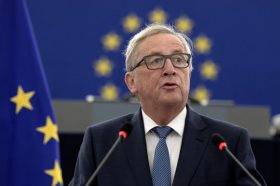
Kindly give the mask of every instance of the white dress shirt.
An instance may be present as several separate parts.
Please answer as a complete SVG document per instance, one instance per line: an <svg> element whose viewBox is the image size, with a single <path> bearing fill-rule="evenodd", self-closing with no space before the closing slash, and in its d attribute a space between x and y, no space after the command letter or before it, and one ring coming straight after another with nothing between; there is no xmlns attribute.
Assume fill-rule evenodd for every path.
<svg viewBox="0 0 280 186"><path fill-rule="evenodd" d="M171 169L171 182L172 184L174 178L177 165L180 152L185 124L185 121L187 113L186 107L184 107L184 108L167 126L171 127L174 130L167 136L166 141L169 152L170 161ZM159 140L159 138L157 134L150 129L152 129L160 125L156 124L142 109L142 114L143 118L145 134L147 150L147 152L150 168L150 170L152 173L154 156L156 146Z"/></svg>

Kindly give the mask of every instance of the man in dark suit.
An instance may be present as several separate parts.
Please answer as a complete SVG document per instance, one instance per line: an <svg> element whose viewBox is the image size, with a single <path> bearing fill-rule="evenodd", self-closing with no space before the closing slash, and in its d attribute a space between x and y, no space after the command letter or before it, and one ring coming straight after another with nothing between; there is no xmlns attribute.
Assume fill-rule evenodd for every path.
<svg viewBox="0 0 280 186"><path fill-rule="evenodd" d="M85 184L114 142L119 130L123 124L129 122L133 125L133 129L128 139L122 142L113 153L99 173L92 184L96 186L166 186L203 185L207 186L254 185L245 173L224 153L220 153L217 148L211 142L211 134L219 133L226 137L229 148L252 174L264 185L267 185L256 169L255 160L251 147L249 136L246 130L237 126L203 116L193 111L187 104L192 66L192 44L188 37L175 31L172 27L157 24L148 26L131 39L126 50L126 70L125 81L131 93L138 97L141 108L135 113L124 116L89 127L86 131L80 150L73 179L70 184L77 186Z"/></svg>

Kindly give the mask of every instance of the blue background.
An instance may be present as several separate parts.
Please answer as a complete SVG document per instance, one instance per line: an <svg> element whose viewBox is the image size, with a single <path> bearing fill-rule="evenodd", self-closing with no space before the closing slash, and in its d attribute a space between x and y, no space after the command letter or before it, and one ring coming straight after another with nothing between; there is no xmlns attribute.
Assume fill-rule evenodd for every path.
<svg viewBox="0 0 280 186"><path fill-rule="evenodd" d="M199 85L205 86L211 93L211 99L233 100L236 104L255 105L266 105L270 107L273 114L280 113L280 103L279 99L280 91L279 83L280 61L280 53L279 49L280 39L280 27L279 23L280 11L280 1L272 0L214 0L210 1L194 0L183 1L175 0L170 1L160 0L149 1L145 0L138 1L124 0L46 0L28 0L32 20L50 89L53 99L84 99L87 94L99 95L101 87L108 83L112 83L120 88L120 98L129 93L123 81L124 71L124 58L121 54L130 38L133 34L129 34L124 31L122 25L122 19L130 13L134 13L142 19L142 26L149 23L148 14L157 7L161 8L168 14L167 23L173 24L175 19L182 15L188 16L194 23L193 29L189 36L193 39L200 34L205 34L212 40L213 46L210 53L206 55L195 54L193 59L194 67L191 86L192 90ZM114 60L114 66L112 75L108 77L101 77L96 75L92 67L93 62L102 56L106 56ZM199 73L199 66L205 59L212 59L219 67L219 73L216 81L204 80ZM100 39L111 30L122 36L121 49L113 52L104 50Z"/></svg>

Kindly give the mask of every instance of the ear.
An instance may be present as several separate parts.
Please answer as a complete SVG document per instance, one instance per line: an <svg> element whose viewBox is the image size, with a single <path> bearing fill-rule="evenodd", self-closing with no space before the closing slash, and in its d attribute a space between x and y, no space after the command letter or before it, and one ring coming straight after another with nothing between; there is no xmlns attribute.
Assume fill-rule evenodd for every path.
<svg viewBox="0 0 280 186"><path fill-rule="evenodd" d="M128 88L133 95L137 95L137 88L135 82L135 74L132 73L134 72L126 72L125 77L125 82Z"/></svg>

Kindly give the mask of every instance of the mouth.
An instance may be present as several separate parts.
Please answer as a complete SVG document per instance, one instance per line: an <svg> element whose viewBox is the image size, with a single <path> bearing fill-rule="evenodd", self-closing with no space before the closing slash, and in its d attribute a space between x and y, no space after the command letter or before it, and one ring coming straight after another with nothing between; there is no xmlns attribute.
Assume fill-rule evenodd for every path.
<svg viewBox="0 0 280 186"><path fill-rule="evenodd" d="M169 82L165 83L164 83L162 87L166 89L173 89L178 87L179 86L175 83Z"/></svg>

